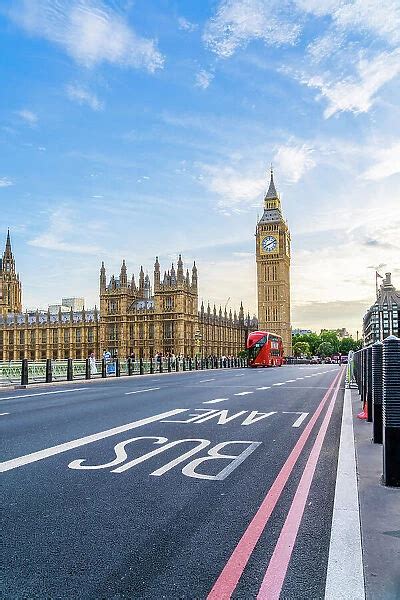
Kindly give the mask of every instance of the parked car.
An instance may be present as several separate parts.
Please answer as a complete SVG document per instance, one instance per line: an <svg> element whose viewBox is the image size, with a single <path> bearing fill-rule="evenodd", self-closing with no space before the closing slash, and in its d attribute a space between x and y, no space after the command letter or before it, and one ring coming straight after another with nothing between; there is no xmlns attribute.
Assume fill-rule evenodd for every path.
<svg viewBox="0 0 400 600"><path fill-rule="evenodd" d="M324 359L324 363L327 364L332 364L332 360L331 357L327 357Z"/></svg>
<svg viewBox="0 0 400 600"><path fill-rule="evenodd" d="M311 358L310 363L311 364L319 364L320 362L320 361L319 357L315 356Z"/></svg>

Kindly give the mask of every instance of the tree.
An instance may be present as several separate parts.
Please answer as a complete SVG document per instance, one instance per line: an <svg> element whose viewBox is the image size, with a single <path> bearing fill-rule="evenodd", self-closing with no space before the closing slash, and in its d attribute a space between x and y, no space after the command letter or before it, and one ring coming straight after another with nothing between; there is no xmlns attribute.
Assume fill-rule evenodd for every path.
<svg viewBox="0 0 400 600"><path fill-rule="evenodd" d="M325 358L325 357L330 356L334 353L335 350L333 345L329 342L325 341L318 346L317 352L318 356Z"/></svg>
<svg viewBox="0 0 400 600"><path fill-rule="evenodd" d="M357 342L351 337L346 337L341 340L339 346L339 352L342 354L347 354L351 350L356 350L357 346Z"/></svg>
<svg viewBox="0 0 400 600"><path fill-rule="evenodd" d="M333 348L333 352L338 352L340 343L339 339L337 335L334 331L329 330L327 331L323 331L320 336L321 343L322 342L327 342L331 344Z"/></svg>
<svg viewBox="0 0 400 600"><path fill-rule="evenodd" d="M293 344L297 343L298 342L304 342L308 343L310 351L310 354L315 355L316 353L317 348L321 342L320 336L314 333L309 333L311 334L295 335L293 337Z"/></svg>
<svg viewBox="0 0 400 600"><path fill-rule="evenodd" d="M296 341L293 346L294 357L295 356L299 356L303 355L308 356L310 355L310 347L308 342L302 341Z"/></svg>

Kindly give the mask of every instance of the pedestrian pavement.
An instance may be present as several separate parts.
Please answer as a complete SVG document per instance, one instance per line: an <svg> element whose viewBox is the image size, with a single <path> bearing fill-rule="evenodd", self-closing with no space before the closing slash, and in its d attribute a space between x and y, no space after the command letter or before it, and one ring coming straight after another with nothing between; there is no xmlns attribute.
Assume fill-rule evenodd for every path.
<svg viewBox="0 0 400 600"><path fill-rule="evenodd" d="M367 600L400 600L400 488L387 487L382 484L382 468L383 462L382 445L372 443L372 423L357 419L356 415L361 409L360 397L357 390L351 390L358 484L365 589Z"/></svg>

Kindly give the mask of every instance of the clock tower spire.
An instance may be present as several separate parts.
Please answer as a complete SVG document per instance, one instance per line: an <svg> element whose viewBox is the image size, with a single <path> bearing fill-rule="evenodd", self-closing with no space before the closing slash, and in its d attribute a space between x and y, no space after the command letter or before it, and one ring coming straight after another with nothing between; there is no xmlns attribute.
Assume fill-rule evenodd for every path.
<svg viewBox="0 0 400 600"><path fill-rule="evenodd" d="M264 209L263 214L256 227L256 252L257 274L258 316L261 330L265 330L282 336L285 356L291 356L292 350L290 316L290 232L287 224L282 215L281 202L275 186L272 166L271 166L269 187L264 198Z"/></svg>

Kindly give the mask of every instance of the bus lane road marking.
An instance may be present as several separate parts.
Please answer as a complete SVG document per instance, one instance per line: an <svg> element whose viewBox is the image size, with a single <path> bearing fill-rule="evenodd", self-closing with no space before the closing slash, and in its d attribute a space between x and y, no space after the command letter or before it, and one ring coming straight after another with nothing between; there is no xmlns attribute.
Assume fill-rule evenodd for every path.
<svg viewBox="0 0 400 600"><path fill-rule="evenodd" d="M9 414L8 412L3 412L5 413L0 413L0 416L10 415Z"/></svg>
<svg viewBox="0 0 400 600"><path fill-rule="evenodd" d="M187 411L190 409L175 409L169 411L138 420L130 423L97 433L90 435L48 448L22 456L0 463L0 472L4 472L62 453L72 449L92 443L102 439L152 423L156 422Z"/></svg>

